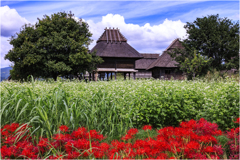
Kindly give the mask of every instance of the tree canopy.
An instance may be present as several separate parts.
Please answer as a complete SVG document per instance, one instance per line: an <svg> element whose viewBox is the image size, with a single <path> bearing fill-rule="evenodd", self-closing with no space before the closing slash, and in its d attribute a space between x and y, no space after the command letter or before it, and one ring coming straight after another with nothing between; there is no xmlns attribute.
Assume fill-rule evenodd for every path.
<svg viewBox="0 0 240 160"><path fill-rule="evenodd" d="M79 73L91 72L96 69L96 65L102 62L102 59L95 54L97 53L91 53L88 51L88 47L92 41L90 38L92 35L89 30L89 27L87 23L82 21L81 19L77 21L72 13L59 12L49 16L45 15L43 19L38 18L38 22L34 25L27 25L26 23L17 35L18 36L12 36L10 42L13 46L13 49L6 54L5 59L7 59L14 63L13 69L11 73L13 79L26 79L28 75L33 75L35 77L50 78L54 78L55 81L58 76L66 76L71 75L78 76Z"/></svg>
<svg viewBox="0 0 240 160"><path fill-rule="evenodd" d="M220 18L218 14L216 15L212 15L202 18L198 18L192 23L188 22L184 27L188 35L187 39L180 41L185 48L183 52L178 49L171 53L169 53L179 64L180 67L184 62L186 58L193 58L193 51L195 50L202 56L198 58L202 58L206 60L211 60L211 63L207 65L204 62L202 65L202 72L211 69L222 70L239 69L239 21L235 22L227 18Z"/></svg>

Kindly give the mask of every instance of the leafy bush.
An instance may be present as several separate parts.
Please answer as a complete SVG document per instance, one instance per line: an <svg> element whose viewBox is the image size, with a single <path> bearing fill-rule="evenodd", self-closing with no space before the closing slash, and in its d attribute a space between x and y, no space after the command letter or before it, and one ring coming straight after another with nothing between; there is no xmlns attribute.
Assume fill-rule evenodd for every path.
<svg viewBox="0 0 240 160"><path fill-rule="evenodd" d="M239 84L235 81L230 79L223 81L212 81L208 82L198 81L171 81L153 80L149 80L105 81L85 83L76 81L54 82L39 81L22 83L14 82L2 82L0 87L1 89L1 109L0 111L1 125L13 123L26 123L32 126L31 130L39 136L44 135L50 137L57 132L59 125L67 125L72 130L82 126L86 126L90 129L101 130L101 133L111 138L118 138L130 128L134 127L138 128L145 124L149 124L156 128L161 128L167 126L177 126L181 121L204 118L209 121L218 123L220 129L224 130L237 126L233 121L234 118L239 117L239 98L238 92Z"/></svg>

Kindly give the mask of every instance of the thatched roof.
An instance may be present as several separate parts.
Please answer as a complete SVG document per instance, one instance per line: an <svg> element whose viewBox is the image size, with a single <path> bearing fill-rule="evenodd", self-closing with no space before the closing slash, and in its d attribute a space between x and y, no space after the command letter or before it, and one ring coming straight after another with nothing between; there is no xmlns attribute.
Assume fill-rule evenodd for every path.
<svg viewBox="0 0 240 160"><path fill-rule="evenodd" d="M155 67L160 67L173 68L177 68L177 66L176 66L178 63L176 61L172 60L171 56L166 52L168 52L174 49L175 48L179 48L183 49L183 47L179 41L179 39L175 39L164 51L162 55L154 62L147 68L147 70L151 69Z"/></svg>
<svg viewBox="0 0 240 160"><path fill-rule="evenodd" d="M164 51L164 52L172 50L176 48L184 49L184 48L180 42L178 37L177 39L176 39L173 41L172 42Z"/></svg>
<svg viewBox="0 0 240 160"><path fill-rule="evenodd" d="M106 57L125 58L134 58L138 59L143 58L142 55L127 43L127 39L120 33L119 29L112 29L108 28L110 29L105 29L104 33L101 36L98 40L97 43L90 52L96 51L97 53L95 54L101 57Z"/></svg>
<svg viewBox="0 0 240 160"><path fill-rule="evenodd" d="M114 29L109 28L109 29L106 28L102 35L100 37L97 42L102 41L107 41L107 43L122 42L127 42L127 39L123 36L118 28L116 29L112 28Z"/></svg>
<svg viewBox="0 0 240 160"><path fill-rule="evenodd" d="M160 54L158 53L141 53L142 56L147 59L157 59L158 58Z"/></svg>
<svg viewBox="0 0 240 160"><path fill-rule="evenodd" d="M141 53L141 55L145 58L137 60L135 62L135 69L147 69L149 65L153 63L159 56L159 54L153 54Z"/></svg>

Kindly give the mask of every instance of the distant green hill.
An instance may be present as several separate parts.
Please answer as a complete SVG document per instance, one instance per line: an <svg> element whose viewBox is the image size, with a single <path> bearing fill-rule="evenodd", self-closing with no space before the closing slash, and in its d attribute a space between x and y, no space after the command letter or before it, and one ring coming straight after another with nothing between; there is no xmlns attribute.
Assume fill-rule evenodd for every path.
<svg viewBox="0 0 240 160"><path fill-rule="evenodd" d="M0 78L1 81L8 78L10 75L10 70L12 70L12 67L8 67L4 68L1 68L1 80Z"/></svg>

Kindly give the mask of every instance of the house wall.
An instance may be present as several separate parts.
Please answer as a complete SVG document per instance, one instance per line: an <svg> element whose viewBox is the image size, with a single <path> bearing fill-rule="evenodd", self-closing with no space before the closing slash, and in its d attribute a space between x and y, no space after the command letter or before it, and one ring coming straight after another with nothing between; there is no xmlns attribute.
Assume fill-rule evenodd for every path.
<svg viewBox="0 0 240 160"><path fill-rule="evenodd" d="M180 80L184 79L184 77L182 71L179 70L175 68L153 68L152 71L152 77L158 79L165 79L170 80L171 78Z"/></svg>
<svg viewBox="0 0 240 160"><path fill-rule="evenodd" d="M136 78L152 78L152 71L142 70L138 70L138 72L136 72ZM133 79L133 73L132 73L130 75Z"/></svg>
<svg viewBox="0 0 240 160"><path fill-rule="evenodd" d="M101 58L105 61L103 63L98 65L97 67L100 68L121 68L134 69L135 67L135 59L125 58Z"/></svg>

